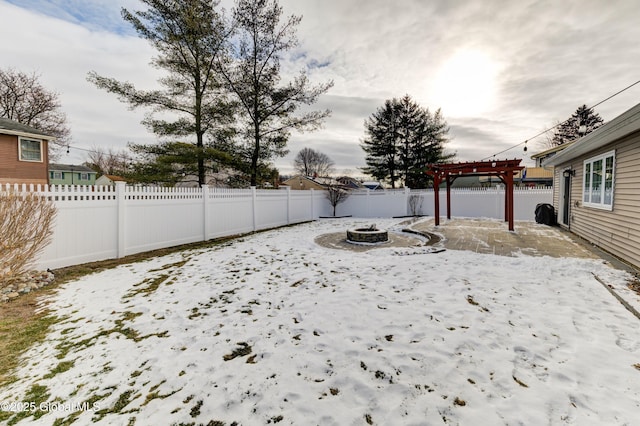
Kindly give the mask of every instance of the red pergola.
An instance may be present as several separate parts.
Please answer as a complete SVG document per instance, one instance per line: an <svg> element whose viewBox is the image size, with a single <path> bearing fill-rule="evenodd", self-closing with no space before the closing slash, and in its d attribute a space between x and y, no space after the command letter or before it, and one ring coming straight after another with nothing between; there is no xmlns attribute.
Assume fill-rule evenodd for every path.
<svg viewBox="0 0 640 426"><path fill-rule="evenodd" d="M442 164L431 164L427 166L426 174L433 177L434 181L434 189L435 225L438 226L440 221L439 198L439 187L442 182L446 182L447 196L447 218L451 219L451 206L450 191L453 181L457 178L463 176L496 176L506 185L505 198L505 221L508 221L510 231L514 231L513 198L514 175L525 167L519 165L522 159L515 159L513 160L499 160L475 162L454 163Z"/></svg>

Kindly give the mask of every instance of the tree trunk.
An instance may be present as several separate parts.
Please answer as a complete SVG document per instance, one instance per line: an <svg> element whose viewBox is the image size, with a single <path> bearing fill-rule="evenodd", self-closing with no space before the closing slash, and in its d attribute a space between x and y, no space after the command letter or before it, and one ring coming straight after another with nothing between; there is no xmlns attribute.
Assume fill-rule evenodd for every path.
<svg viewBox="0 0 640 426"><path fill-rule="evenodd" d="M204 141L203 143L204 133L202 129L202 91L200 78L198 74L195 80L195 126L197 141L196 143L197 149L198 184L201 187L206 184L205 168L204 161Z"/></svg>

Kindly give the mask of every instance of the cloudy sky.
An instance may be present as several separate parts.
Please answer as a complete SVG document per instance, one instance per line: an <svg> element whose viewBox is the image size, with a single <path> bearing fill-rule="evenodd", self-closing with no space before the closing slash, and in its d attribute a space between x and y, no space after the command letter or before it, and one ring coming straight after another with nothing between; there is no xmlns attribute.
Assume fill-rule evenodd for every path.
<svg viewBox="0 0 640 426"><path fill-rule="evenodd" d="M498 155L497 158L523 158L544 147L532 137L571 115L581 104L593 105L640 79L640 10L635 0L396 0L279 0L286 13L304 16L298 30L300 45L288 70L308 69L313 82L335 81L335 85L317 104L334 112L322 129L313 133L293 134L289 144L290 154L275 163L282 173L290 173L293 156L305 146L327 153L336 163L337 172L349 171L356 176L364 163L364 154L359 144L364 135L363 121L388 99L408 94L431 111L441 108L450 128L448 148L462 161L481 160L528 140L529 152L523 153L522 145ZM120 18L120 9L140 10L139 0L0 0L0 67L38 73L44 86L58 93L73 133L71 153L62 157L62 163L82 162L85 154L77 148L107 147L124 148L128 142L151 143L156 139L139 123L144 112L130 110L112 95L99 90L85 80L89 71L132 82L140 88L154 88L161 73L148 65L155 52ZM640 83L596 108L606 122L640 102ZM233 0L223 0L223 4L231 9Z"/></svg>

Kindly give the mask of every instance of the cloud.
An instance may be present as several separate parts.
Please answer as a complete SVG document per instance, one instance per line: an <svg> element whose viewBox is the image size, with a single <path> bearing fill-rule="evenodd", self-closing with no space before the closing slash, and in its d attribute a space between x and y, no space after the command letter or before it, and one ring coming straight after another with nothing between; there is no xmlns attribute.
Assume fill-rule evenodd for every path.
<svg viewBox="0 0 640 426"><path fill-rule="evenodd" d="M495 63L497 69L490 107L478 114L442 111L451 128L449 149L457 151L459 159L471 160L484 158L520 143L570 115L582 104L593 105L639 79L640 63L640 10L634 2L614 1L604 6L600 0L521 0L452 1L448 0L404 0L396 3L385 0L280 0L285 15L304 15L298 29L299 46L282 65L286 77L305 69L311 80L318 83L334 80L334 86L314 107L334 111L321 130L313 133L292 134L289 155L275 162L286 173L297 150L309 145L333 158L339 170L364 166L364 154L358 144L364 135L363 121L388 99L408 94L433 111L441 106L431 85L438 74L458 52L479 52ZM141 126L142 112L131 112L113 96L86 83L86 73L92 69L102 75L130 81L143 88L154 88L160 73L148 64L155 53L145 41L138 38L120 17L120 7L137 10L142 8L138 0L0 0L0 38L13 42L0 45L4 64L27 72L34 70L41 74L43 84L59 93L72 128L74 142L88 148L94 145L123 146L128 140L146 144L156 139ZM639 102L640 85L595 108L605 120L610 120ZM519 146L503 155L524 157ZM221 1L228 11L233 5L232 0ZM476 71L473 66L466 67L470 75Z"/></svg>
<svg viewBox="0 0 640 426"><path fill-rule="evenodd" d="M4 0L7 2L36 13L48 16L79 25L91 30L102 31L108 31L120 34L127 34L131 35L134 33L130 25L122 20L120 13L122 7L129 9L136 10L140 5L139 0L123 0L119 1L101 0Z"/></svg>
<svg viewBox="0 0 640 426"><path fill-rule="evenodd" d="M141 112L131 111L114 96L96 88L86 80L87 73L93 69L100 74L134 82L143 86L153 86L159 73L148 65L154 53L145 41L138 38L107 31L90 30L85 26L70 23L59 18L32 12L0 1L0 37L7 39L14 36L22 28L30 28L30 31L21 31L19 43L2 45L2 56L12 58L9 66L27 73L36 72L44 86L58 94L72 131L72 145L87 149L97 146L125 148L127 141L148 142L155 140L140 123L143 116ZM62 161L79 162L84 160L84 153L76 151L76 155Z"/></svg>

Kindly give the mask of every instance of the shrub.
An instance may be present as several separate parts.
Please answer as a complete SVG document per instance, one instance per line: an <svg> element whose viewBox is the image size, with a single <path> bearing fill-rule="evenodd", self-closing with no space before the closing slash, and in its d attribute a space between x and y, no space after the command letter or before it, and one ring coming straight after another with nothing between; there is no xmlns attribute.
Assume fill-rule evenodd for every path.
<svg viewBox="0 0 640 426"><path fill-rule="evenodd" d="M38 193L10 191L2 191L0 195L0 282L7 281L25 272L30 264L35 261L36 257L49 243L53 232L53 224L56 214L56 209L52 202Z"/></svg>

